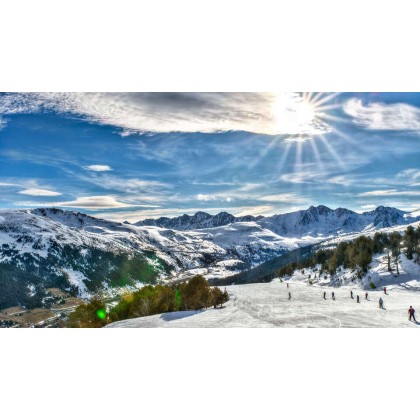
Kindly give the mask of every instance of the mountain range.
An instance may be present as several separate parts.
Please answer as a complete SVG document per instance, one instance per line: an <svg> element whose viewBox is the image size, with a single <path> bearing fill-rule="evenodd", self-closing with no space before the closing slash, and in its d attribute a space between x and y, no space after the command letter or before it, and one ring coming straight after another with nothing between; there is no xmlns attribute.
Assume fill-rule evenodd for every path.
<svg viewBox="0 0 420 420"><path fill-rule="evenodd" d="M419 221L420 217L415 213L406 213L398 209L381 206L372 211L359 214L349 210L340 208L333 210L324 206L311 207L306 210L266 217L254 216L237 217L224 212L213 216L204 212L173 218L150 219L134 224L115 222L97 218L78 212L46 208L27 210L0 210L0 309L15 305L42 306L49 287L57 287L84 298L97 294L112 296L143 284L184 278L199 273L215 280L246 270L304 246L315 244L340 235L366 233L381 228L405 225Z"/></svg>
<svg viewBox="0 0 420 420"><path fill-rule="evenodd" d="M185 231L219 227L238 222L255 222L261 226L266 227L274 232L288 236L316 233L332 233L347 232L364 229L371 225L376 228L393 226L399 224L406 224L418 220L418 216L391 207L379 206L375 210L359 213L343 208L331 209L322 205L316 207L312 206L307 209L294 212L266 217L262 216L250 216L237 217L225 212L221 212L213 216L205 212L200 211L191 216L185 214L181 216L172 218L163 217L156 219L146 219L133 224L137 226L154 226Z"/></svg>

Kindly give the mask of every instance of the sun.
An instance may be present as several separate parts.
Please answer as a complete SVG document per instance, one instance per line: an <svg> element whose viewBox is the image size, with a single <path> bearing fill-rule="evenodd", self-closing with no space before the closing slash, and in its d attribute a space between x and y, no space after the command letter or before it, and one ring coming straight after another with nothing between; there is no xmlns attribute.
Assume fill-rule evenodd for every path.
<svg viewBox="0 0 420 420"><path fill-rule="evenodd" d="M271 114L273 122L274 130L279 133L285 133L294 135L299 134L317 134L317 126L316 122L317 116L317 112L316 105L305 98L305 97L298 95L292 98L289 96L282 94L278 94L274 96L271 108Z"/></svg>

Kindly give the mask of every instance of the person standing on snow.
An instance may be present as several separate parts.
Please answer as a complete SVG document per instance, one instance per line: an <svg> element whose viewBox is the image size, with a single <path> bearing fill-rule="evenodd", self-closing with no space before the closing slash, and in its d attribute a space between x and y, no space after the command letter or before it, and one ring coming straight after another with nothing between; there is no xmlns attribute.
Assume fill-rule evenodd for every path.
<svg viewBox="0 0 420 420"><path fill-rule="evenodd" d="M387 290L385 286L384 288L383 291L384 289L384 294L387 294Z"/></svg>
<svg viewBox="0 0 420 420"><path fill-rule="evenodd" d="M365 295L365 299L368 300L368 292L366 292Z"/></svg>
<svg viewBox="0 0 420 420"><path fill-rule="evenodd" d="M383 306L383 301L381 297L379 300L379 307L380 309L384 309Z"/></svg>
<svg viewBox="0 0 420 420"><path fill-rule="evenodd" d="M357 303L360 303L360 299L358 294L357 297Z"/></svg>
<svg viewBox="0 0 420 420"><path fill-rule="evenodd" d="M332 292L332 299L335 300L335 294L336 293Z"/></svg>
<svg viewBox="0 0 420 420"><path fill-rule="evenodd" d="M288 300L291 300L291 293L289 292L288 296Z"/></svg>
<svg viewBox="0 0 420 420"><path fill-rule="evenodd" d="M326 293L324 290L323 297L325 300L326 298Z"/></svg>
<svg viewBox="0 0 420 420"><path fill-rule="evenodd" d="M289 283L285 283L287 284L287 288L289 288Z"/></svg>
<svg viewBox="0 0 420 420"><path fill-rule="evenodd" d="M353 291L352 292L351 290L350 295L353 300Z"/></svg>
<svg viewBox="0 0 420 420"><path fill-rule="evenodd" d="M411 305L408 311L409 315L409 321L411 321L413 319L414 322L417 322L415 318L415 312L414 307L413 309Z"/></svg>

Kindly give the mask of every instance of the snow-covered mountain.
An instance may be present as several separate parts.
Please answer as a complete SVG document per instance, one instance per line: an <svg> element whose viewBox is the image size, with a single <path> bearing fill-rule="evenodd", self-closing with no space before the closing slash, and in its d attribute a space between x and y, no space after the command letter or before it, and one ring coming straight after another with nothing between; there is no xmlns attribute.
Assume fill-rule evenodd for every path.
<svg viewBox="0 0 420 420"><path fill-rule="evenodd" d="M343 208L331 209L322 205L316 207L312 206L307 209L288 213L275 215L267 217L261 216L256 217L250 216L236 217L228 213L224 212L212 216L204 212L198 212L192 216L185 215L173 218L148 219L135 223L136 226L156 226L179 230L199 230L219 227L241 222L253 222L278 234L288 237L317 236L332 235L363 230L369 228L378 228L411 223L420 219L420 215L415 212L409 213L390 207L379 206L374 211L359 213Z"/></svg>
<svg viewBox="0 0 420 420"><path fill-rule="evenodd" d="M264 217L262 216L255 217L251 216L236 217L226 212L221 212L213 216L205 212L200 211L191 216L185 214L181 216L173 218L162 217L157 219L147 219L135 223L136 226L155 226L179 230L192 230L224 226L236 222L246 222L255 221Z"/></svg>
<svg viewBox="0 0 420 420"><path fill-rule="evenodd" d="M119 290L129 287L134 287L142 283L152 283L175 275L180 272L204 266L211 266L219 261L229 259L227 251L213 243L198 239L188 233L153 227L143 228L95 218L80 213L55 209L0 211L0 308L19 304L39 306L47 287L56 287L72 291L78 295L84 297L100 292L114 293Z"/></svg>
<svg viewBox="0 0 420 420"><path fill-rule="evenodd" d="M13 304L39 304L46 287L58 287L86 297L98 292L111 294L128 287L135 287L139 284L183 277L199 272L210 278L224 277L258 265L295 249L341 235L372 231L377 228L412 223L420 218L389 207L379 207L373 211L359 214L346 209L331 210L323 205L296 212L268 217L247 216L240 219L223 212L214 217L202 212L196 215L164 220L169 225L177 228L160 227L159 218L153 226L114 222L89 216L83 213L54 209L12 210L0 210L0 308Z"/></svg>
<svg viewBox="0 0 420 420"><path fill-rule="evenodd" d="M312 206L307 209L290 213L263 218L258 223L262 226L267 228L281 235L297 237L314 236L328 236L381 228L408 224L420 220L420 218L392 207L379 206L375 210L359 214L353 211L343 208L338 208L334 210L321 205L317 207Z"/></svg>

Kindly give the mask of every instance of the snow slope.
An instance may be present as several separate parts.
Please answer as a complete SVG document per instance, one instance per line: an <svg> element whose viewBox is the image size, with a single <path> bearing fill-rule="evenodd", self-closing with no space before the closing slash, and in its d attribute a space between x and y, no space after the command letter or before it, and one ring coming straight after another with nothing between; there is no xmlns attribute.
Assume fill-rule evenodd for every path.
<svg viewBox="0 0 420 420"><path fill-rule="evenodd" d="M230 297L230 301L221 309L214 309L169 313L121 321L109 324L107 328L137 328L174 327L178 328L265 327L321 327L325 328L362 327L419 327L419 325L408 321L407 311L411 304L418 312L417 318L420 319L420 294L395 287L386 296L380 291L369 292L369 301L362 298L359 304L348 296L351 289L356 294L364 295L363 291L355 287L345 286L341 288L335 288L319 286L311 286L299 281L291 281L289 288L277 279L270 283L227 286ZM385 310L379 309L378 304L379 297L383 297ZM322 296L324 291L329 295L325 301ZM336 296L335 300L330 299L332 290ZM291 291L292 299L288 300L288 291Z"/></svg>
<svg viewBox="0 0 420 420"><path fill-rule="evenodd" d="M376 255L367 274L360 280L349 270L341 270L334 276L325 275L319 276L319 266L312 269L296 270L293 274L281 280L277 278L269 283L257 283L227 286L230 297L224 308L171 313L127 320L111 324L107 327L199 327L367 327L419 327L420 323L409 322L407 311L411 304L417 311L417 317L420 322L420 264L407 258L402 253L400 257L400 276L395 276L395 264L392 265L393 273L387 272L386 254ZM378 304L379 298L383 299L385 309L380 309ZM371 291L370 282L375 282L377 289ZM309 284L309 274L314 284ZM385 296L383 289L386 285L387 291ZM367 290L369 299L364 299ZM290 291L292 300L287 299ZM322 298L325 291L328 298ZM360 304L356 299L358 294L360 298ZM335 295L335 300L332 299L332 291ZM349 297L352 290L354 298Z"/></svg>

